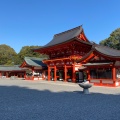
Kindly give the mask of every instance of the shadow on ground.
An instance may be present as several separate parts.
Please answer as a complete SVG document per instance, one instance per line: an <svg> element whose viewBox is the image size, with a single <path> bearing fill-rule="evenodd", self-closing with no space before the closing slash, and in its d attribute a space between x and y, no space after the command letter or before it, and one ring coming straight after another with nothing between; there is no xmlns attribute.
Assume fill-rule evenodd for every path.
<svg viewBox="0 0 120 120"><path fill-rule="evenodd" d="M32 89L29 89L25 87L12 86L6 87L8 86L0 86L0 120L119 120L120 116L120 95L104 94L96 93L92 93L88 95L84 95L81 91L65 92L52 92L48 90L41 91Z"/></svg>

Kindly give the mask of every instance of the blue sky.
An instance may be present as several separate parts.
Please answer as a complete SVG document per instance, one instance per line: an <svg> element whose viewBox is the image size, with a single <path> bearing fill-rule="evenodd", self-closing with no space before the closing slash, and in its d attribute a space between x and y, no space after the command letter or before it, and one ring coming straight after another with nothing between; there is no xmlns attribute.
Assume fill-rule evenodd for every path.
<svg viewBox="0 0 120 120"><path fill-rule="evenodd" d="M52 39L54 34L59 33L72 28L76 27L83 24L83 28L86 35L89 40L98 43L102 40L108 38L111 32L118 28L120 28L120 0L0 0L0 44L6 44L10 46L18 53L21 49L24 46L28 46L35 45L42 46L46 44Z"/></svg>

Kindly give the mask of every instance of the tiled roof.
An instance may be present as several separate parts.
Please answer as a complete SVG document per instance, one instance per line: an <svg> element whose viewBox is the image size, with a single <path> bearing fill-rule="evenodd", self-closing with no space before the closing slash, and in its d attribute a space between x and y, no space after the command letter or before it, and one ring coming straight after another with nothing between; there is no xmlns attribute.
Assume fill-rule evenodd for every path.
<svg viewBox="0 0 120 120"><path fill-rule="evenodd" d="M0 66L0 71L25 71L27 69L21 68L20 67L15 65L16 66Z"/></svg>
<svg viewBox="0 0 120 120"><path fill-rule="evenodd" d="M46 67L46 64L45 64L41 61L47 58L41 58L29 57L25 57L25 61L28 65L32 66L41 67Z"/></svg>
<svg viewBox="0 0 120 120"><path fill-rule="evenodd" d="M42 47L47 47L52 46L58 44L63 43L76 37L81 33L83 29L82 26L78 26L78 27L71 29L61 33L57 34L55 34L53 38L49 43Z"/></svg>
<svg viewBox="0 0 120 120"><path fill-rule="evenodd" d="M99 45L95 45L95 50L102 54L113 57L120 57L120 50L113 49L106 46Z"/></svg>
<svg viewBox="0 0 120 120"><path fill-rule="evenodd" d="M109 47L96 44L93 44L92 47L92 49L84 56L80 59L78 60L76 60L76 62L80 62L89 57L91 53L93 53L95 51L100 54L104 56L106 56L113 59L119 59L120 61L120 50L113 49Z"/></svg>

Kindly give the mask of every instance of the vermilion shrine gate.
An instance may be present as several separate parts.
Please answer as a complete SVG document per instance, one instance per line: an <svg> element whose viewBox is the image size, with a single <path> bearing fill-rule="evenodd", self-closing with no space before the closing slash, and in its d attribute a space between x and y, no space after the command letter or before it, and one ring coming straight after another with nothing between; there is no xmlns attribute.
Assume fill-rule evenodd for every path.
<svg viewBox="0 0 120 120"><path fill-rule="evenodd" d="M82 73L86 73L86 79L95 84L96 85L120 86L120 51L116 50L103 46L98 45L89 41L85 35L82 26L79 26L70 30L54 35L53 39L47 44L41 48L35 49L33 50L36 52L49 55L49 59L42 61L47 65L48 69L48 80L53 80L55 81L59 79L59 80L76 82L81 80L82 82L83 80L85 75Z"/></svg>

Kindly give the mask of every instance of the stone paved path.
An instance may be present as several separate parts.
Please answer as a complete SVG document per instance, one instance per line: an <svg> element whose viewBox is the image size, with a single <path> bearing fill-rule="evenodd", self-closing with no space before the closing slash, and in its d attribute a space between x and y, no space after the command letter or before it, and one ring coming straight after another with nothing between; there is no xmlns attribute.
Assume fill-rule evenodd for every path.
<svg viewBox="0 0 120 120"><path fill-rule="evenodd" d="M54 81L47 82L49 81L32 81L16 80L0 79L0 120L119 120L120 118L120 87L116 88L102 87L92 87L90 90L91 94L85 96L82 92L82 88L80 88L77 84L73 83L53 82Z"/></svg>

